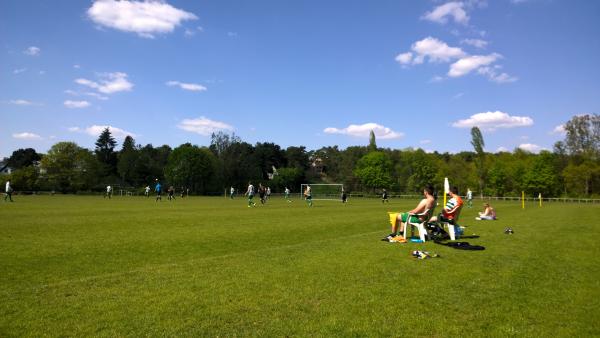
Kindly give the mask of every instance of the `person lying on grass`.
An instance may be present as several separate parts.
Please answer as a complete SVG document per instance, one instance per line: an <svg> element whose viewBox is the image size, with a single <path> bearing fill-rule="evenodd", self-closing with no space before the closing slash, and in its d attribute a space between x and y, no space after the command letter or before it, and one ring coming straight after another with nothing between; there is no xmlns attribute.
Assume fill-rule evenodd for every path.
<svg viewBox="0 0 600 338"><path fill-rule="evenodd" d="M479 217L476 217L476 220L496 220L496 213L494 208L488 203L484 203L484 210L483 212L479 212Z"/></svg>
<svg viewBox="0 0 600 338"><path fill-rule="evenodd" d="M439 221L442 222L448 222L453 224L458 217L458 215L463 205L463 200L458 194L458 188L454 185L449 192L450 198L447 202L439 216L435 216L431 218L430 222L435 222Z"/></svg>
<svg viewBox="0 0 600 338"><path fill-rule="evenodd" d="M434 208L435 204L435 199L433 195L433 187L429 184L423 191L424 197L418 204L415 208L410 211L403 213L397 215L396 221L392 226L392 231L389 235L382 239L384 241L390 241L396 237L403 232L405 227L408 220L408 215L413 214L410 219L410 221L415 223L423 221L427 216L425 212ZM420 216L414 216L418 214L424 214Z"/></svg>

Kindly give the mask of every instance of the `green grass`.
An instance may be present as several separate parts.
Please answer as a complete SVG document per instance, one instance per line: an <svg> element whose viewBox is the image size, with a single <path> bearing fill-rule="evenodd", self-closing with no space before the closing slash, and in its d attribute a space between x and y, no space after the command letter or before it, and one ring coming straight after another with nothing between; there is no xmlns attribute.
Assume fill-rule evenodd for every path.
<svg viewBox="0 0 600 338"><path fill-rule="evenodd" d="M415 206L416 200L394 200L383 207L379 200L352 199L347 206L337 202L316 201L312 209L299 200L289 203L275 197L265 207L247 208L245 199L195 198L158 203L141 197L116 197L111 200L88 196L15 196L16 203L0 203L0 336L311 336L500 336L538 336L587 337L600 335L600 205L568 204L547 204L542 208L532 204L522 211L518 203L494 203L501 220L493 222L475 222L476 209L463 209L461 224L468 226L466 232L481 237L465 241L487 247L485 251L461 251L431 243L390 244L379 240L390 231L386 211L405 211ZM415 261L409 253L417 248L439 253L441 258ZM502 233L508 225L516 231L511 237Z"/></svg>

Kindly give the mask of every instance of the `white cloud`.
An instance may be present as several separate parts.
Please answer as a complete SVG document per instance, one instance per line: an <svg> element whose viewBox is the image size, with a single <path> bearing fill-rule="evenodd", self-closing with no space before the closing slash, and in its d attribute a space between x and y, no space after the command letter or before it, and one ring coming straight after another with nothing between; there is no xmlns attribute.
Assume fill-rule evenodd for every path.
<svg viewBox="0 0 600 338"><path fill-rule="evenodd" d="M27 140L41 140L42 138L41 136L34 133L27 132L23 132L21 133L16 133L12 134L13 137L18 139Z"/></svg>
<svg viewBox="0 0 600 338"><path fill-rule="evenodd" d="M191 83L184 83L177 81L170 81L166 82L167 87L168 86L177 86L184 90L191 91L206 91L207 89L206 87L199 84Z"/></svg>
<svg viewBox="0 0 600 338"><path fill-rule="evenodd" d="M476 126L483 129L490 130L494 130L498 128L508 128L529 126L533 125L533 119L526 116L510 116L509 114L499 111L493 112L485 112L472 115L470 118L457 121L452 124L453 127L460 128L470 128Z"/></svg>
<svg viewBox="0 0 600 338"><path fill-rule="evenodd" d="M410 51L398 54L394 59L405 68L411 65L423 64L427 58L430 63L454 62L450 66L447 75L450 77L461 77L470 73L476 70L478 74L485 76L491 81L498 83L508 83L517 81L519 79L506 73L501 73L497 70L502 67L493 63L502 58L502 54L494 53L487 55L470 55L465 52L459 47L452 47L440 40L430 36L412 44ZM483 46L488 43L483 40L473 39L467 39L462 42L473 45ZM437 76L430 82L438 82L444 79L441 77ZM471 6L480 5L480 2L474 2Z"/></svg>
<svg viewBox="0 0 600 338"><path fill-rule="evenodd" d="M27 71L27 68L18 68L20 69L15 69L13 70L13 74L19 74L24 72Z"/></svg>
<svg viewBox="0 0 600 338"><path fill-rule="evenodd" d="M469 20L469 16L464 9L465 4L462 2L449 2L439 6L430 12L425 13L422 18L423 19L438 23L444 24L448 22L448 18L452 18L455 23L463 24L467 24Z"/></svg>
<svg viewBox="0 0 600 338"><path fill-rule="evenodd" d="M34 103L30 101L22 99L19 99L15 100L10 100L9 103L11 104L25 106L30 105L34 105Z"/></svg>
<svg viewBox="0 0 600 338"><path fill-rule="evenodd" d="M226 130L233 131L234 127L223 122L211 120L203 116L199 118L193 119L185 119L180 122L177 126L178 128L189 132L193 132L204 136L208 136L215 132Z"/></svg>
<svg viewBox="0 0 600 338"><path fill-rule="evenodd" d="M101 79L97 82L82 78L79 78L75 80L76 83L95 89L100 92L106 94L111 94L116 92L125 91L131 91L134 85L128 81L126 73L119 72L110 73L100 74Z"/></svg>
<svg viewBox="0 0 600 338"><path fill-rule="evenodd" d="M563 124L556 126L551 133L552 134L557 134L564 135L566 134L565 125Z"/></svg>
<svg viewBox="0 0 600 338"><path fill-rule="evenodd" d="M463 94L465 93L461 92L457 94L452 97L452 98L456 100L457 99L459 99L465 95Z"/></svg>
<svg viewBox="0 0 600 338"><path fill-rule="evenodd" d="M78 64L76 64L72 66L74 67L72 68L76 69L80 69L82 67Z"/></svg>
<svg viewBox="0 0 600 338"><path fill-rule="evenodd" d="M64 101L64 106L68 108L74 109L90 107L88 106L92 105L87 101L77 101L68 100Z"/></svg>
<svg viewBox="0 0 600 338"><path fill-rule="evenodd" d="M465 44L481 49L485 49L488 44L488 42L484 40L480 39L464 39L460 41L462 42L460 43Z"/></svg>
<svg viewBox="0 0 600 338"><path fill-rule="evenodd" d="M438 83L442 82L447 79L446 78L441 76L435 76L428 82L433 83Z"/></svg>
<svg viewBox="0 0 600 338"><path fill-rule="evenodd" d="M543 148L537 145L528 143L523 143L525 144L521 144L517 147L519 148L526 151L534 153L538 153L539 151L543 149Z"/></svg>
<svg viewBox="0 0 600 338"><path fill-rule="evenodd" d="M142 37L149 38L154 38L154 34L162 34L171 32L184 21L199 19L194 14L174 7L170 5L165 1L133 1L97 0L93 4L87 11L88 17L97 24L103 26L116 29L122 31L135 33Z"/></svg>
<svg viewBox="0 0 600 338"><path fill-rule="evenodd" d="M97 93L91 92L85 92L82 94L93 97L99 100L108 100L108 97L101 95Z"/></svg>
<svg viewBox="0 0 600 338"><path fill-rule="evenodd" d="M119 139L123 139L128 135L133 137L137 136L137 135L131 132L116 127L104 125L93 125L83 130L89 135L97 137L98 136L108 127L110 132L115 138Z"/></svg>
<svg viewBox="0 0 600 338"><path fill-rule="evenodd" d="M108 127L112 135L113 136L118 139L124 139L127 135L134 137L138 136L136 134L122 129L120 128L107 125L93 125L86 128L74 127L70 127L67 129L71 132L76 132L83 133L87 134L91 136L97 137Z"/></svg>
<svg viewBox="0 0 600 338"><path fill-rule="evenodd" d="M498 73L497 70L501 67L497 66L494 66L496 67L482 67L477 70L479 74L486 76L490 80L494 82L502 84L503 83L509 83L514 82L518 80L518 78L510 75L506 73Z"/></svg>
<svg viewBox="0 0 600 338"><path fill-rule="evenodd" d="M86 95L87 96L93 97L99 100L108 100L108 97L102 95L94 92L79 92L72 90L68 89L70 90L65 90L64 93L69 95L76 96Z"/></svg>
<svg viewBox="0 0 600 338"><path fill-rule="evenodd" d="M412 52L405 52L407 53L402 53L396 56L395 60L401 64L405 65L411 63L413 55Z"/></svg>
<svg viewBox="0 0 600 338"><path fill-rule="evenodd" d="M325 128L323 132L330 134L339 134L348 135L356 137L367 138L369 137L371 131L373 131L376 137L380 139L395 139L400 138L404 136L404 134L400 132L396 132L391 129L375 123L366 123L361 125L349 125L348 127L340 129L332 127Z"/></svg>
<svg viewBox="0 0 600 338"><path fill-rule="evenodd" d="M31 46L22 52L25 54L31 56L38 56L41 51L41 49L37 47L33 46Z"/></svg>
<svg viewBox="0 0 600 338"><path fill-rule="evenodd" d="M460 58L466 55L460 48L448 46L445 42L432 37L427 37L414 43L411 47L412 52L408 52L397 55L395 59L399 63L404 65L413 64L420 64L424 62L425 58L429 58L429 62L450 62L451 60Z"/></svg>
<svg viewBox="0 0 600 338"><path fill-rule="evenodd" d="M462 58L451 65L448 72L448 76L453 77L460 77L465 75L478 68L489 65L493 63L501 57L499 54L495 53L485 56L479 55L469 56Z"/></svg>
<svg viewBox="0 0 600 338"><path fill-rule="evenodd" d="M501 146L497 148L496 152L509 152L509 150L505 147Z"/></svg>

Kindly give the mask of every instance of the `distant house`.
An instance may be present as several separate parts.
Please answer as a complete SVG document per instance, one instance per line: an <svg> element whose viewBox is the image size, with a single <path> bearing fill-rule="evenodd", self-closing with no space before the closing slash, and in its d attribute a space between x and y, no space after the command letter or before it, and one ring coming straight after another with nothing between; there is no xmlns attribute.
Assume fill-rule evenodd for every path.
<svg viewBox="0 0 600 338"><path fill-rule="evenodd" d="M13 169L10 167L8 165L7 161L3 161L1 162L0 163L0 175L8 175L12 173Z"/></svg>
<svg viewBox="0 0 600 338"><path fill-rule="evenodd" d="M313 157L315 158L311 158L311 167L314 172L320 174L323 172L324 165L322 159L318 157Z"/></svg>

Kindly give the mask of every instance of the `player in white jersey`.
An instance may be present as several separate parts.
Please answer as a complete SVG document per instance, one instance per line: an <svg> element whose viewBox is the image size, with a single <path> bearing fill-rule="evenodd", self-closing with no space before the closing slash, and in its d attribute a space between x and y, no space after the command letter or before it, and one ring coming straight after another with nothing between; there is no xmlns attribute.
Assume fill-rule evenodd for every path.
<svg viewBox="0 0 600 338"><path fill-rule="evenodd" d="M244 195L248 195L248 207L253 207L257 205L253 202L254 192L255 194L254 187L249 181L247 191Z"/></svg>

